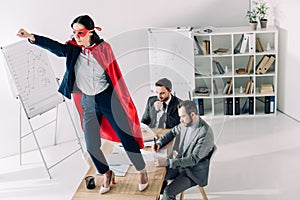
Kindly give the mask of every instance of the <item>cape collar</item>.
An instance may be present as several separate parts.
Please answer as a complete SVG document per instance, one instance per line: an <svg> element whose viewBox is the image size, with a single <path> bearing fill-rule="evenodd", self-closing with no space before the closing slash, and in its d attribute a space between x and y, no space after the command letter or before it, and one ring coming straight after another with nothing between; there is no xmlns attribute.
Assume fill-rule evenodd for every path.
<svg viewBox="0 0 300 200"><path fill-rule="evenodd" d="M95 42L93 45L86 47L82 45L78 45L76 41L72 40L69 40L65 43L68 43L78 47L82 48L82 51L85 56L87 53L88 57L88 64L87 62L88 66L90 62L90 56L92 51L97 45Z"/></svg>

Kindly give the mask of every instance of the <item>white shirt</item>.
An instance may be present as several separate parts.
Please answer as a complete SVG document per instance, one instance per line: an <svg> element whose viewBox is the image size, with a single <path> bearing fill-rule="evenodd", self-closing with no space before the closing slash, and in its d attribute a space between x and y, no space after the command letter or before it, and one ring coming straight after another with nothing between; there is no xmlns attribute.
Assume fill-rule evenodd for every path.
<svg viewBox="0 0 300 200"><path fill-rule="evenodd" d="M84 94L91 95L95 95L105 90L109 85L109 83L107 82L105 74L103 69L98 63L92 54L88 55L90 56L80 53L75 65L75 69L76 83L78 87Z"/></svg>
<svg viewBox="0 0 300 200"><path fill-rule="evenodd" d="M162 116L164 112L167 113L168 106L171 100L172 96L170 94L170 98L166 101L165 102L167 106L166 107L165 111L163 110L163 106L161 106L161 107L157 113L156 120L157 118L156 122L155 127L158 127L159 121ZM165 128L165 123L164 126Z"/></svg>

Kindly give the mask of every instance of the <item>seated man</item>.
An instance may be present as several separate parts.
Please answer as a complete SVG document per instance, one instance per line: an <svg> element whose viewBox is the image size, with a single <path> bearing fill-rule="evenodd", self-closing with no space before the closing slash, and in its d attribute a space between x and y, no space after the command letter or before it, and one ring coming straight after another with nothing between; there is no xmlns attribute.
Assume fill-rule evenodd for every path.
<svg viewBox="0 0 300 200"><path fill-rule="evenodd" d="M166 78L164 78L159 80L155 83L157 96L152 96L148 98L146 106L146 109L142 117L141 122L147 125L151 128L171 128L180 123L180 119L179 119L177 106L181 100L171 94L172 89L172 85L171 81Z"/></svg>
<svg viewBox="0 0 300 200"><path fill-rule="evenodd" d="M156 166L167 166L167 172L165 178L164 184L162 189L163 193L163 200L176 200L176 195L193 186L198 185L202 187L207 185L210 159L215 147L214 142L214 136L211 128L198 114L197 107L193 101L184 101L179 104L178 109L181 123L173 128L158 140L156 144L153 145L152 149L156 151L165 146L175 138L173 149L173 158L168 159L164 158L158 158L156 161ZM167 180L173 180L168 186L167 184Z"/></svg>

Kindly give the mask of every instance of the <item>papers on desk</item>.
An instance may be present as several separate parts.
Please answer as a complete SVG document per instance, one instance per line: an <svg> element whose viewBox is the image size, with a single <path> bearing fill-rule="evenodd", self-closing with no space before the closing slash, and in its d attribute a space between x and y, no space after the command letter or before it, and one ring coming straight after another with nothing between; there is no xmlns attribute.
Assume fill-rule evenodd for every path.
<svg viewBox="0 0 300 200"><path fill-rule="evenodd" d="M124 165L128 165L132 164L127 155L126 152L122 146L119 145L121 144L115 144L112 151L106 158L109 165L118 165L122 164Z"/></svg>
<svg viewBox="0 0 300 200"><path fill-rule="evenodd" d="M115 144L113 148L111 153L107 155L106 159L110 168L115 174L117 176L125 176L128 170L130 165L132 164L127 155L126 152L123 147L119 144ZM167 149L161 149L161 150L157 152L141 149L141 152L145 162L153 161L158 158L163 157L163 158L167 158ZM150 142L145 143L150 146L152 146L153 142L154 141Z"/></svg>
<svg viewBox="0 0 300 200"><path fill-rule="evenodd" d="M117 176L125 176L131 163L123 147L120 146L120 144L115 144L113 148L111 153L106 157L108 164L110 168L115 174Z"/></svg>
<svg viewBox="0 0 300 200"><path fill-rule="evenodd" d="M110 169L114 172L115 176L117 176L124 177L126 174L129 168L129 165L122 164L118 165L117 164L115 165L111 164L110 166L109 164Z"/></svg>
<svg viewBox="0 0 300 200"><path fill-rule="evenodd" d="M167 158L167 149L163 149L157 152L152 151L148 151L141 149L141 152L145 161L145 162L152 161L153 161L158 158Z"/></svg>
<svg viewBox="0 0 300 200"><path fill-rule="evenodd" d="M146 124L142 123L140 125L143 136L143 140L145 141L149 140L153 140L154 137L156 137L156 135Z"/></svg>

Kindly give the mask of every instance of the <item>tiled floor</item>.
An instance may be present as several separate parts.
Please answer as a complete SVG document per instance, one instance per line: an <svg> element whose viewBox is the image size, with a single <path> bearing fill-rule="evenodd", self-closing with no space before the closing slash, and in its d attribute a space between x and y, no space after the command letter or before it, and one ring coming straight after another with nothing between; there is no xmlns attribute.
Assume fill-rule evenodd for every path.
<svg viewBox="0 0 300 200"><path fill-rule="evenodd" d="M214 129L216 142L218 147L217 151L213 158L211 166L209 185L205 188L209 199L224 200L294 200L298 199L300 184L297 180L300 176L300 123L293 120L280 113L275 117L254 117L207 119ZM44 167L43 168L38 152L26 153L24 157L25 164L20 167L18 155L16 156L0 159L0 199L27 200L67 200L71 198L83 176L88 168L83 160L79 152L50 170L54 179L49 180ZM69 142L55 147L47 148L45 153L50 160L55 158L63 152L71 152L75 145L75 142ZM200 199L200 194L197 188L191 188L185 194L185 199Z"/></svg>

